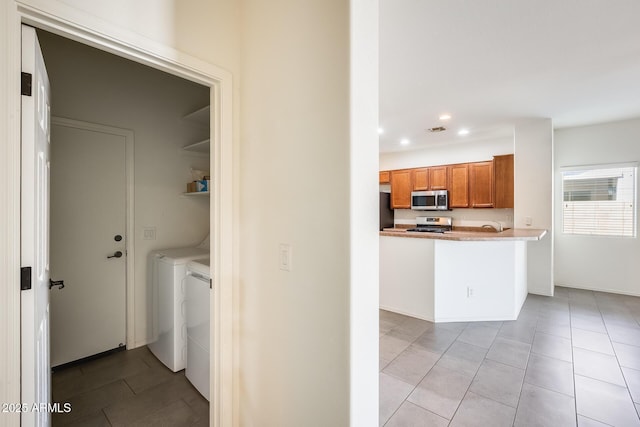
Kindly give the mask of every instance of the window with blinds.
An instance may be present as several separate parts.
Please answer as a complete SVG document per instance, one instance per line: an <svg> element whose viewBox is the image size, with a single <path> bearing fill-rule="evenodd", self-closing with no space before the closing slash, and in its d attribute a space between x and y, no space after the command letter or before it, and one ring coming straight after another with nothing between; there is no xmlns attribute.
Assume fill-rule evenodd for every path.
<svg viewBox="0 0 640 427"><path fill-rule="evenodd" d="M562 207L563 221L563 232L567 234L631 237L636 237L636 180L637 166L629 166L601 165L576 168L563 168L562 179L563 203Z"/></svg>

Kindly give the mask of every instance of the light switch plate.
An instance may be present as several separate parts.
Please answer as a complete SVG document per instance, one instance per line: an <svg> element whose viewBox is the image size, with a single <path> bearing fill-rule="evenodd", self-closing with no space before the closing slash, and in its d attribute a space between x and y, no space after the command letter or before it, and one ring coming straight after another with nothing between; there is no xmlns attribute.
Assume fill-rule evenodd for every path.
<svg viewBox="0 0 640 427"><path fill-rule="evenodd" d="M292 249L290 244L281 243L279 246L279 268L284 271L292 271Z"/></svg>
<svg viewBox="0 0 640 427"><path fill-rule="evenodd" d="M156 240L156 227L150 226L143 228L143 240Z"/></svg>

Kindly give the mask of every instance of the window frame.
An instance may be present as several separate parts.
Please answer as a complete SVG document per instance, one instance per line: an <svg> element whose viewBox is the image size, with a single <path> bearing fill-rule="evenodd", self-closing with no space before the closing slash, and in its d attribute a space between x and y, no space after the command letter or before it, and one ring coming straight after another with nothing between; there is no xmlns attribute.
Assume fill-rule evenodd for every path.
<svg viewBox="0 0 640 427"><path fill-rule="evenodd" d="M561 224L560 231L564 236L602 238L625 239L638 239L638 219L639 215L638 202L638 167L640 162L626 162L624 163L608 163L570 166L566 166L559 168L560 176L560 218ZM618 169L633 168L633 190L632 233L631 235L615 234L582 233L570 232L565 231L565 181L565 172L576 172L590 170Z"/></svg>

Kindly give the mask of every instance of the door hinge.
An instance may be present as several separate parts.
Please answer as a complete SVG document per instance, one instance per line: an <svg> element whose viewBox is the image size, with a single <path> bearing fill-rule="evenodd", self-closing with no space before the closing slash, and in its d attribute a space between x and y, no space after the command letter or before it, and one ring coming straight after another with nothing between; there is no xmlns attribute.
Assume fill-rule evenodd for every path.
<svg viewBox="0 0 640 427"><path fill-rule="evenodd" d="M31 282L31 278L32 268L30 267L21 267L21 290L30 290L32 287Z"/></svg>
<svg viewBox="0 0 640 427"><path fill-rule="evenodd" d="M21 74L21 95L30 96L32 96L32 74L23 72Z"/></svg>
<svg viewBox="0 0 640 427"><path fill-rule="evenodd" d="M212 279L210 278L209 282L210 280L210 289L212 289Z"/></svg>

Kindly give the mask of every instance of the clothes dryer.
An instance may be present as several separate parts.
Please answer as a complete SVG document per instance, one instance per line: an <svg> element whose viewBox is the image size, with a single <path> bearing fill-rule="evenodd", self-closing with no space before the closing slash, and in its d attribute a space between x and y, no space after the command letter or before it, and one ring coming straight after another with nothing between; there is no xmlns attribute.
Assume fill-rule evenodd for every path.
<svg viewBox="0 0 640 427"><path fill-rule="evenodd" d="M187 270L185 282L186 294L187 340L187 360L185 374L187 378L206 399L210 401L210 324L211 312L210 308L211 294L210 266L209 258L191 261L187 265Z"/></svg>

